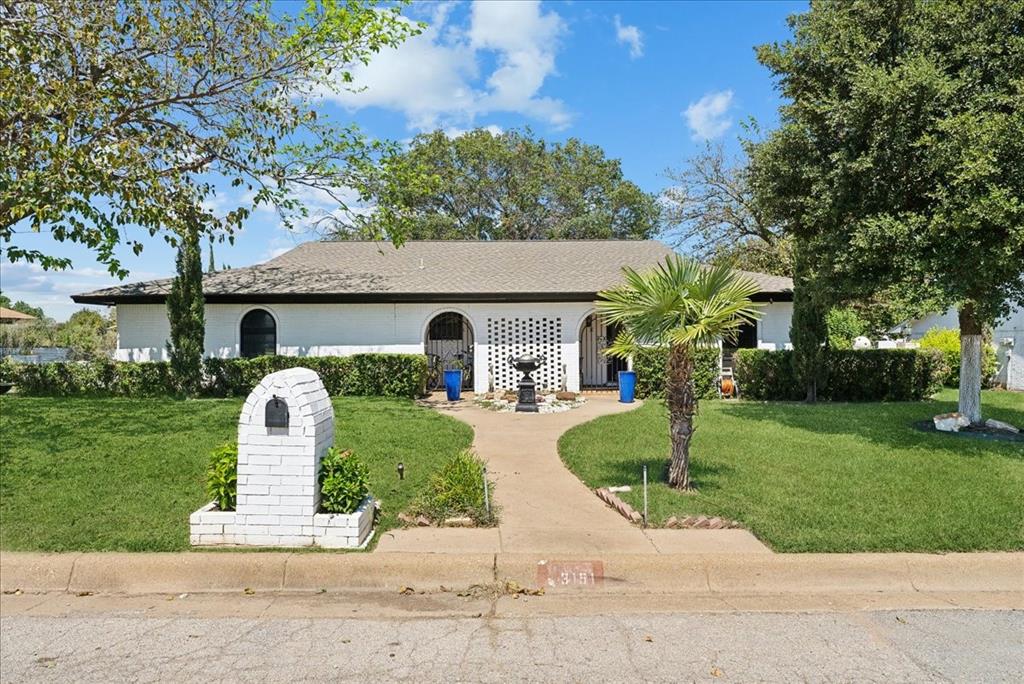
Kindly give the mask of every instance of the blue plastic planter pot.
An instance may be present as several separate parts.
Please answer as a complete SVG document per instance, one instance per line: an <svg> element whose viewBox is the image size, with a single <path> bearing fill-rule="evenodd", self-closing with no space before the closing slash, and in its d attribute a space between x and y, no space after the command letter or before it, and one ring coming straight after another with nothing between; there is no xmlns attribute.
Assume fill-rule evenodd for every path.
<svg viewBox="0 0 1024 684"><path fill-rule="evenodd" d="M618 375L619 393L620 397L619 401L622 403L633 403L635 398L636 380L636 371L619 371Z"/></svg>
<svg viewBox="0 0 1024 684"><path fill-rule="evenodd" d="M450 402L459 400L461 396L462 380L462 369L444 370L444 376L447 398Z"/></svg>

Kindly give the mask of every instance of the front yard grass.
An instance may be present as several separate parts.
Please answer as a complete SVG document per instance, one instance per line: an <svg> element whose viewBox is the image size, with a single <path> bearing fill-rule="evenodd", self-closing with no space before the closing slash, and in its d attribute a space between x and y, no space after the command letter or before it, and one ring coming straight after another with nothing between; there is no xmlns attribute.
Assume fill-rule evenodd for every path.
<svg viewBox="0 0 1024 684"><path fill-rule="evenodd" d="M661 525L670 516L701 514L737 519L778 552L925 551L1024 550L1024 444L962 438L917 431L912 423L955 408L956 392L947 390L932 401L918 403L818 404L703 401L691 450L691 466L698 494L682 494L667 487L668 427L665 405L653 400L633 412L604 417L577 427L563 435L558 446L565 464L589 486L632 485L632 493L620 495L638 510L642 510L641 468L646 463L650 471L649 508L652 524ZM982 402L986 416L1024 426L1024 394L986 391Z"/></svg>
<svg viewBox="0 0 1024 684"><path fill-rule="evenodd" d="M7 550L58 551L171 551L188 549L188 515L208 500L204 493L205 471L210 450L235 438L242 400L100 399L59 399L0 396L0 548ZM371 493L382 501L383 508L376 535L397 525L397 515L423 490L430 475L450 456L470 445L473 435L470 427L405 400L355 397L334 398L336 446L353 449L369 467ZM396 469L399 460L405 464L405 481L399 481Z"/></svg>

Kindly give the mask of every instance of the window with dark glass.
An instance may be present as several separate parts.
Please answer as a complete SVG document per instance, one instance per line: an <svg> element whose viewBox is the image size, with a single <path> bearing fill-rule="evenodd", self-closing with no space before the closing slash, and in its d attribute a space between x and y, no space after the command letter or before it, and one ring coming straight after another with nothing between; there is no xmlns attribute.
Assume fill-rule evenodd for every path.
<svg viewBox="0 0 1024 684"><path fill-rule="evenodd" d="M436 316L430 323L428 337L431 340L461 340L464 336L463 325L464 327L464 318L460 314L452 312L447 312Z"/></svg>
<svg viewBox="0 0 1024 684"><path fill-rule="evenodd" d="M758 339L757 332L757 327L755 322L744 322L739 328L736 343L737 348L756 348Z"/></svg>
<svg viewBox="0 0 1024 684"><path fill-rule="evenodd" d="M276 321L270 313L261 309L256 309L248 312L243 318L241 324L241 344L240 353L242 357L250 358L265 355L274 355L276 351Z"/></svg>

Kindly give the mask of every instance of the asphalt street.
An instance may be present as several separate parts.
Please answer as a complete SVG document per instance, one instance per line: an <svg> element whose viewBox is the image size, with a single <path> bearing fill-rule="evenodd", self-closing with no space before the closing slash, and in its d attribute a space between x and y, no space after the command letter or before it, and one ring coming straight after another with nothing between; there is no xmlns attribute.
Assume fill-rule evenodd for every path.
<svg viewBox="0 0 1024 684"><path fill-rule="evenodd" d="M967 682L1024 681L1024 611L952 610L670 613L635 615L624 613L573 616L439 617L434 616L372 617L372 610L352 618L269 615L224 618L188 615L150 615L129 611L55 615L9 614L0 619L0 679L4 682L55 681L96 682L139 681L482 681L874 681L895 682L948 681Z"/></svg>

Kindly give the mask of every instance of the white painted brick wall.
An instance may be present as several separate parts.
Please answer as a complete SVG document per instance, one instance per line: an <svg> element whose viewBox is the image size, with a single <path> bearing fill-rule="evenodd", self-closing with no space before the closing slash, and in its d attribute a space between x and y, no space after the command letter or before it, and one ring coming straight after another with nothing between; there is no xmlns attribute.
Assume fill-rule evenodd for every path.
<svg viewBox="0 0 1024 684"><path fill-rule="evenodd" d="M793 310L793 302L772 302L761 308L761 318L758 322L757 329L759 343L775 345L775 349L782 349L791 341L789 337Z"/></svg>
<svg viewBox="0 0 1024 684"><path fill-rule="evenodd" d="M555 303L462 303L449 305L429 304L211 304L206 307L206 337L204 343L207 356L229 358L239 356L240 322L245 313L254 308L266 308L277 320L278 354L298 356L340 355L370 352L399 353L423 353L426 328L431 319L444 311L456 311L467 317L473 330L476 347L474 354L474 390L482 393L490 388L486 329L488 318L561 317L563 330L562 357L567 388L572 391L579 390L579 336L581 325L593 308L590 302ZM124 304L117 307L119 336L117 359L141 361L165 359L169 328L164 304ZM773 303L766 306L759 327L759 339L782 346L788 342L792 303Z"/></svg>
<svg viewBox="0 0 1024 684"><path fill-rule="evenodd" d="M431 319L444 311L456 311L468 317L476 342L474 373L476 391L487 391L490 385L487 362L486 326L488 317L561 317L563 330L562 355L567 386L571 390L578 390L579 370L578 335L582 322L594 307L588 302L561 303L469 303L448 305L430 304L211 304L206 307L206 334L204 345L207 356L230 358L239 356L240 322L245 313L254 308L266 308L277 320L278 353L298 356L343 355L372 352L395 353L423 353L426 328ZM122 304L117 307L119 334L117 359L137 361L165 360L169 328L164 304Z"/></svg>

